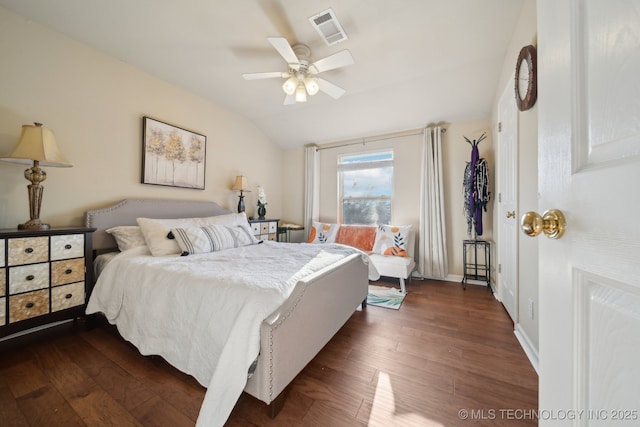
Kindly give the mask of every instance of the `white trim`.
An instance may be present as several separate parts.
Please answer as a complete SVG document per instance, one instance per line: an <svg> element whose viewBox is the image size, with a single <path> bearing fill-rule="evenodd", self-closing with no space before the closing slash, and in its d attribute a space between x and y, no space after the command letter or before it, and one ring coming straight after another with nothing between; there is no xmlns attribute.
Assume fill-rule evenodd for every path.
<svg viewBox="0 0 640 427"><path fill-rule="evenodd" d="M443 278L437 278L433 277L421 276L418 271L414 271L411 276L411 277L422 280L432 280L453 282L457 282L458 284L462 284L462 280L463 276L462 275L450 274ZM477 285L482 286L487 286L487 282L479 280L468 279L467 284ZM491 288L495 296L495 287L494 283L491 283Z"/></svg>
<svg viewBox="0 0 640 427"><path fill-rule="evenodd" d="M539 376L539 357L537 351L529 339L527 335L521 327L520 324L516 324L514 330L514 334L528 358L532 366L535 370Z"/></svg>

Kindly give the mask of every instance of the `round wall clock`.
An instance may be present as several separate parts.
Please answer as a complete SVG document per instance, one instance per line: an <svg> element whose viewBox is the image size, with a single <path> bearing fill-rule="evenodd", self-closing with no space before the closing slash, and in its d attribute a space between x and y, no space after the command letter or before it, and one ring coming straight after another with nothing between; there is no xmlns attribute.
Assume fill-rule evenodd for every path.
<svg viewBox="0 0 640 427"><path fill-rule="evenodd" d="M522 48L519 54L516 65L515 78L515 95L517 107L521 112L529 109L535 104L537 97L537 56L535 46L529 45Z"/></svg>

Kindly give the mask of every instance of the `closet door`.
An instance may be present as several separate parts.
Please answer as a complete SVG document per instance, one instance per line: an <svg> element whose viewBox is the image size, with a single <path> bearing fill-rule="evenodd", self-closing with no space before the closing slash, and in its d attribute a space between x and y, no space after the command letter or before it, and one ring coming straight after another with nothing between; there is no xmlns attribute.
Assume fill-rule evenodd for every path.
<svg viewBox="0 0 640 427"><path fill-rule="evenodd" d="M499 161L499 179L498 202L499 239L498 250L499 261L498 274L498 293L505 308L516 325L519 321L518 316L518 246L519 230L517 206L518 202L518 142L517 115L513 92L513 77L508 83L503 92L498 105L499 119L498 129Z"/></svg>

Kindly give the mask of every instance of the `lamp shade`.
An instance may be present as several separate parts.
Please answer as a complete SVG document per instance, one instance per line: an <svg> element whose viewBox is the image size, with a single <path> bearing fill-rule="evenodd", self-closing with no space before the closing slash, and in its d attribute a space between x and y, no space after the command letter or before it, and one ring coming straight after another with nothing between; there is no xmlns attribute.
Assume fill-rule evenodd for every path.
<svg viewBox="0 0 640 427"><path fill-rule="evenodd" d="M235 182L232 187L232 190L237 191L250 192L250 188L248 184L247 179L245 176L241 175L242 176L237 176Z"/></svg>
<svg viewBox="0 0 640 427"><path fill-rule="evenodd" d="M292 76L288 78L285 82L282 87L284 92L288 95L292 95L294 94L298 84L298 80L296 76L292 74Z"/></svg>
<svg viewBox="0 0 640 427"><path fill-rule="evenodd" d="M319 86L315 78L311 77L306 77L303 82L304 82L305 87L309 95L313 96L317 94L319 90Z"/></svg>
<svg viewBox="0 0 640 427"><path fill-rule="evenodd" d="M40 166L65 167L71 167L71 165L59 149L56 143L53 131L39 123L32 125L23 125L21 135L17 144L13 150L9 155L0 157L2 161L31 165L34 160L39 162Z"/></svg>
<svg viewBox="0 0 640 427"><path fill-rule="evenodd" d="M307 100L307 93L306 91L303 83L300 83L296 89L295 96L295 101L298 102L306 102Z"/></svg>

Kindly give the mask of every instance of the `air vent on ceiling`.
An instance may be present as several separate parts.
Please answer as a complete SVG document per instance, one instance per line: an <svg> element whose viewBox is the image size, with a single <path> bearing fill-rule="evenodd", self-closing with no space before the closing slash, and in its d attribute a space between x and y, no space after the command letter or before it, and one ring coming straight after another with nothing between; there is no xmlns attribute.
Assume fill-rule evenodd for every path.
<svg viewBox="0 0 640 427"><path fill-rule="evenodd" d="M332 9L328 9L320 13L309 18L309 20L313 26L323 39L328 46L347 40L347 36Z"/></svg>

